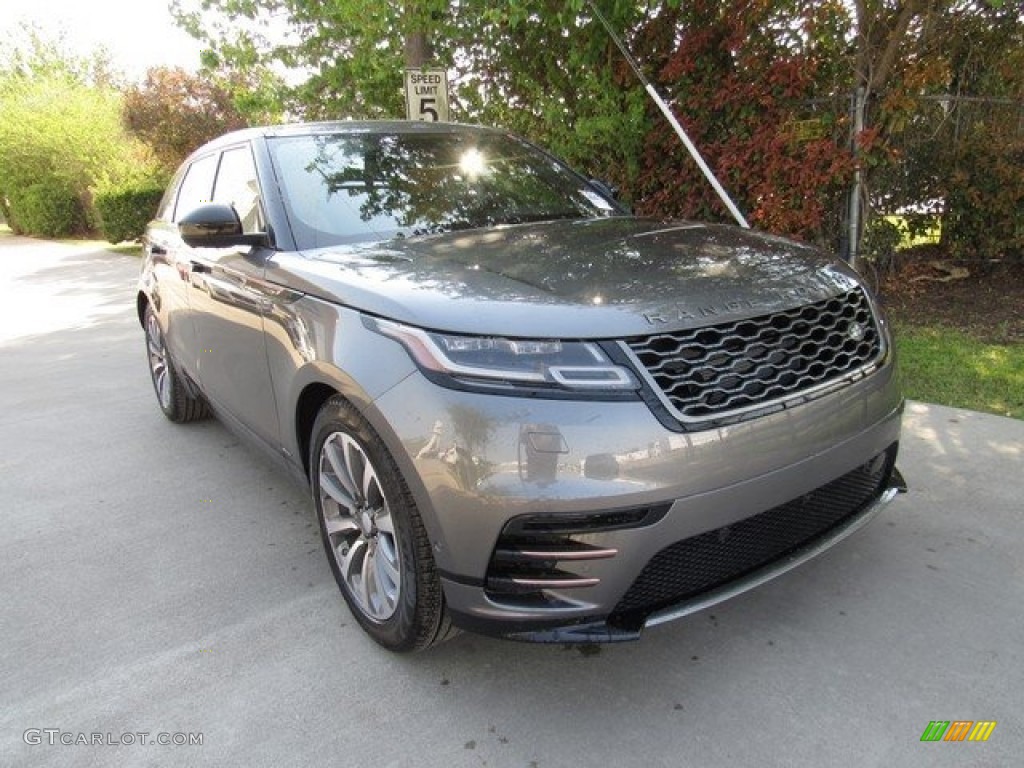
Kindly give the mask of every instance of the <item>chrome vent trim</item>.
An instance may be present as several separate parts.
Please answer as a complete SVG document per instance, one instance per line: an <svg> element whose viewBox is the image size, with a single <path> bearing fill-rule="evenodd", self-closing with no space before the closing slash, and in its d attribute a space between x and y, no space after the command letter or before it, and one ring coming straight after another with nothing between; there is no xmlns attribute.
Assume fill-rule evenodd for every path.
<svg viewBox="0 0 1024 768"><path fill-rule="evenodd" d="M575 589L595 586L600 580L596 577L580 575L564 569L566 565L583 561L613 558L619 553L615 548L597 547L567 537L555 539L516 540L506 536L494 551L484 588L492 595L504 595L530 593L546 589Z"/></svg>
<svg viewBox="0 0 1024 768"><path fill-rule="evenodd" d="M500 534L492 554L484 581L484 589L489 598L503 602L527 600L532 607L557 605L562 598L549 594L547 590L564 591L590 588L600 584L600 578L589 570L588 563L615 558L619 553L616 547L597 542L615 531L652 525L666 515L670 503L658 505L587 513L547 514L530 514L510 519Z"/></svg>

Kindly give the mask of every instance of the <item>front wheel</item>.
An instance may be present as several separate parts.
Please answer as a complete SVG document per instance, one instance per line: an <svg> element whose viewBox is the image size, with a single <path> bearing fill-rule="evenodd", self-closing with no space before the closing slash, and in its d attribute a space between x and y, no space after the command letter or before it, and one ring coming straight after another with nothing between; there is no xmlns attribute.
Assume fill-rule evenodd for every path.
<svg viewBox="0 0 1024 768"><path fill-rule="evenodd" d="M423 649L446 638L451 630L429 541L414 500L395 463L370 425L339 395L325 402L314 424L312 437L311 474L313 496L322 538L334 576L357 622L375 641L390 650L403 652Z"/></svg>

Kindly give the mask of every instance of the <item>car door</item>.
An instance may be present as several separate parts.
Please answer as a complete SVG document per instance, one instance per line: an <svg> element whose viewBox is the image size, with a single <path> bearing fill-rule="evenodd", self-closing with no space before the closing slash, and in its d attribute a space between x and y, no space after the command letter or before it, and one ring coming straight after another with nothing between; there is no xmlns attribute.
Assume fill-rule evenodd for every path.
<svg viewBox="0 0 1024 768"><path fill-rule="evenodd" d="M154 220L147 229L144 247L152 270L153 282L150 289L154 307L158 315L167 348L176 365L192 379L197 380L194 324L189 315L189 290L190 252L181 239L176 222L186 212L193 209L202 201L209 201L219 157L214 153L194 160L177 175Z"/></svg>
<svg viewBox="0 0 1024 768"><path fill-rule="evenodd" d="M265 264L274 251L265 246L238 246L225 248L190 248L189 304L196 340L198 378L204 393L217 411L231 416L266 442L275 446L279 444L278 416L268 366L263 324L264 304L266 300ZM257 172L249 143L221 152L211 198L214 203L231 204L239 215L245 233L258 233L266 230Z"/></svg>

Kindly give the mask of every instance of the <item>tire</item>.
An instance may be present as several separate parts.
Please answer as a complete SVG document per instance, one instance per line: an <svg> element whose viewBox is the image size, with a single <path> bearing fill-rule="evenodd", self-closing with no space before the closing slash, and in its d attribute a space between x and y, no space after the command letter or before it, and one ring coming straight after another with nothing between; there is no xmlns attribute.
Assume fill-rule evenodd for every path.
<svg viewBox="0 0 1024 768"><path fill-rule="evenodd" d="M322 407L313 426L311 442L311 477L312 493L323 542L333 574L352 613L365 632L386 649L398 652L422 650L449 637L452 631L429 540L412 495L390 454L370 425L343 397L333 396Z"/></svg>
<svg viewBox="0 0 1024 768"><path fill-rule="evenodd" d="M167 349L157 316L151 305L147 304L144 314L144 324L150 373L159 406L168 419L176 423L184 423L202 419L209 415L209 409L205 401L200 397L190 395L188 387L178 372L176 366Z"/></svg>

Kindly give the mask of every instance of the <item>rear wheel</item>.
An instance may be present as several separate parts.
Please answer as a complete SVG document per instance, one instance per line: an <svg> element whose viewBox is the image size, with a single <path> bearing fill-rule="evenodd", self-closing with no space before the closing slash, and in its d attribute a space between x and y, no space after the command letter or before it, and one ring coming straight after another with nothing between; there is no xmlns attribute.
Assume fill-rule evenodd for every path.
<svg viewBox="0 0 1024 768"><path fill-rule="evenodd" d="M357 622L376 642L393 651L418 651L446 638L451 632L442 592L428 538L414 500L395 463L369 424L339 395L327 400L313 425L311 467L312 490L323 541L334 576Z"/></svg>
<svg viewBox="0 0 1024 768"><path fill-rule="evenodd" d="M207 404L202 398L190 395L188 387L179 374L165 344L162 330L155 312L151 306L147 304L144 316L144 324L150 373L160 407L167 418L176 423L183 423L205 418L209 412Z"/></svg>

